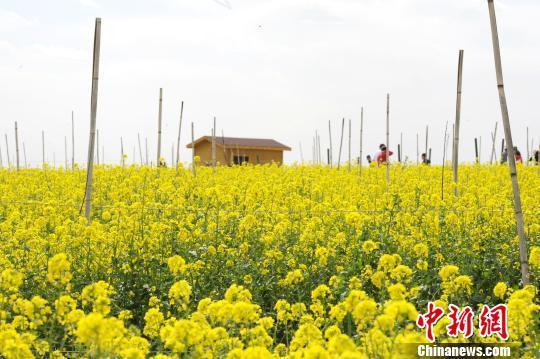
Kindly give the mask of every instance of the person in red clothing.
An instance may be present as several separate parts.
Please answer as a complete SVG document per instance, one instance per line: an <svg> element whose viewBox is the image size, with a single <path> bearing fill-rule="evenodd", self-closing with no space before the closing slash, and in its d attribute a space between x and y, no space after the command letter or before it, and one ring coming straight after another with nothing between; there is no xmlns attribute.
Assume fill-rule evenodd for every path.
<svg viewBox="0 0 540 359"><path fill-rule="evenodd" d="M387 158L387 148L385 144L381 144L379 148L380 148L380 150L376 155L376 160L378 165L383 164L381 163L386 163L388 159ZM392 151L388 151L388 156L394 155Z"/></svg>
<svg viewBox="0 0 540 359"><path fill-rule="evenodd" d="M523 161L521 153L517 148L518 147L514 147L515 155L515 162L517 163L521 163L522 165Z"/></svg>

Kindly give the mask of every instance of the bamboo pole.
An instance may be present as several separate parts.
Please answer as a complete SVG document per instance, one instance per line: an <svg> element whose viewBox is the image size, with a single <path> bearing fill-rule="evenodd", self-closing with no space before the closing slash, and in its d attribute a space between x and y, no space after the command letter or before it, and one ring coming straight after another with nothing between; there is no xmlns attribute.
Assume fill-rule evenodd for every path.
<svg viewBox="0 0 540 359"><path fill-rule="evenodd" d="M475 145L475 161L478 165L479 162L479 158L478 145L478 139L476 138L474 139Z"/></svg>
<svg viewBox="0 0 540 359"><path fill-rule="evenodd" d="M72 111L71 122L72 126L71 130L72 128L72 156L71 160L72 170L76 169L75 168L75 144L74 125L74 111Z"/></svg>
<svg viewBox="0 0 540 359"><path fill-rule="evenodd" d="M105 161L105 156L104 145L102 145L102 156L101 163L103 163L104 165Z"/></svg>
<svg viewBox="0 0 540 359"><path fill-rule="evenodd" d="M0 169L4 168L3 167L2 154L1 149L1 145L0 148Z"/></svg>
<svg viewBox="0 0 540 359"><path fill-rule="evenodd" d="M496 138L497 132L498 122L496 122L494 132L492 132L492 149L491 153L490 164L492 165L497 161L496 152Z"/></svg>
<svg viewBox="0 0 540 359"><path fill-rule="evenodd" d="M387 96L386 115L386 169L386 176L387 184L390 180L390 169L389 162L390 164L389 155L389 148L390 144L389 141L390 137L389 133L390 129L389 130L390 122L390 95L388 92Z"/></svg>
<svg viewBox="0 0 540 359"><path fill-rule="evenodd" d="M45 145L44 132L42 129L42 167L45 168Z"/></svg>
<svg viewBox="0 0 540 359"><path fill-rule="evenodd" d="M429 128L430 127L426 126L425 137L425 153L427 157L428 154L428 146L429 132Z"/></svg>
<svg viewBox="0 0 540 359"><path fill-rule="evenodd" d="M124 146L123 148L123 139L124 138L120 137L121 147L121 164L123 168L125 165Z"/></svg>
<svg viewBox="0 0 540 359"><path fill-rule="evenodd" d="M351 170L351 136L352 138L351 131L352 124L351 123L351 119L349 119L349 130L348 153L348 169L349 173Z"/></svg>
<svg viewBox="0 0 540 359"><path fill-rule="evenodd" d="M400 132L399 137L399 152L398 150L399 157L399 161L400 163L403 162L403 132Z"/></svg>
<svg viewBox="0 0 540 359"><path fill-rule="evenodd" d="M302 164L304 164L304 160L303 155L302 146L301 142L299 142L299 146L301 161Z"/></svg>
<svg viewBox="0 0 540 359"><path fill-rule="evenodd" d="M363 128L364 114L363 107L361 107L361 115L360 134L360 149L359 156L360 154L359 163L359 173L360 177L362 175L363 159Z"/></svg>
<svg viewBox="0 0 540 359"><path fill-rule="evenodd" d="M447 156L447 152L448 148L449 138L445 138L444 147L444 151L443 156L446 160ZM448 137L451 135L448 133L447 132L446 137Z"/></svg>
<svg viewBox="0 0 540 359"><path fill-rule="evenodd" d="M327 164L330 165L330 150L331 149L327 148Z"/></svg>
<svg viewBox="0 0 540 359"><path fill-rule="evenodd" d="M94 46L93 59L92 81L91 100L90 132L89 143L86 186L85 195L86 204L85 209L85 214L89 224L91 220L92 183L93 181L93 164L96 124L97 102L98 90L99 68L100 42L101 32L101 19L96 17L95 24Z"/></svg>
<svg viewBox="0 0 540 359"><path fill-rule="evenodd" d="M333 166L333 156L332 143L331 126L331 121L328 122L329 134L329 163L331 169Z"/></svg>
<svg viewBox="0 0 540 359"><path fill-rule="evenodd" d="M28 166L27 161L26 150L24 140L22 144L23 146L23 152L25 167L27 170ZM0 167L1 169L1 164Z"/></svg>
<svg viewBox="0 0 540 359"><path fill-rule="evenodd" d="M175 146L174 142L172 142L171 153L171 167L174 166L175 160L175 153L174 148L175 150ZM134 151L134 156L135 154L135 149Z"/></svg>
<svg viewBox="0 0 540 359"><path fill-rule="evenodd" d="M192 167L193 175L196 176L196 168L195 157L195 153L194 134L194 125L192 121L191 123L191 137L192 143L191 141L192 147Z"/></svg>
<svg viewBox="0 0 540 359"><path fill-rule="evenodd" d="M160 166L161 152L161 143L162 123L162 100L163 90L164 89L160 88L159 93L159 99L158 120L158 130L157 157L157 161L156 163L158 167Z"/></svg>
<svg viewBox="0 0 540 359"><path fill-rule="evenodd" d="M15 138L16 156L16 168L18 172L20 169L19 150L18 130L17 122L16 120L15 123Z"/></svg>
<svg viewBox="0 0 540 359"><path fill-rule="evenodd" d="M140 163L141 167L143 165L143 161L142 150L140 138L140 134L139 133L137 134L138 140L138 145L139 151Z"/></svg>
<svg viewBox="0 0 540 359"><path fill-rule="evenodd" d="M9 151L8 137L6 133L5 135L6 151L7 152L8 164L8 168L11 168L12 162L11 164L11 159Z"/></svg>
<svg viewBox="0 0 540 359"><path fill-rule="evenodd" d="M459 141L460 125L461 113L462 91L462 78L463 70L464 50L459 50L458 67L457 84L456 107L454 130L453 146L452 155L453 156L452 160L453 174L455 186L454 193L456 197L458 194L458 187L457 185L458 181L459 147Z"/></svg>
<svg viewBox="0 0 540 359"><path fill-rule="evenodd" d="M216 138L215 134L216 128L216 117L214 116L213 126L212 133L212 163L213 171L215 174L216 162Z"/></svg>
<svg viewBox="0 0 540 359"><path fill-rule="evenodd" d="M501 164L503 163L504 157L505 144L505 140L504 137L501 141Z"/></svg>
<svg viewBox="0 0 540 359"><path fill-rule="evenodd" d="M179 124L178 134L177 138L176 153L176 158L175 165L178 172L178 168L180 159L180 144L181 132L183 117L183 115L184 101L181 101L180 117Z"/></svg>
<svg viewBox="0 0 540 359"><path fill-rule="evenodd" d="M492 143L492 147L490 155L490 162L489 160L490 165L493 165L494 157L495 147L494 143L495 143L494 137L494 133L492 130L490 133Z"/></svg>
<svg viewBox="0 0 540 359"><path fill-rule="evenodd" d="M489 11L493 46L497 81L503 124L508 151L508 160L513 188L515 213L516 223L519 241L520 257L522 280L524 286L529 284L528 252L524 221L521 205L521 201L514 152L512 136L504 86L500 49L495 10L493 0L488 0L488 7Z"/></svg>
<svg viewBox="0 0 540 359"><path fill-rule="evenodd" d="M344 130L345 118L342 119L341 135L340 140L340 144L338 156L338 162L337 167L338 165L338 170L340 169L341 157L343 141Z"/></svg>
<svg viewBox="0 0 540 359"><path fill-rule="evenodd" d="M444 182L445 166L446 154L447 134L448 126L448 122L446 122L445 129L443 145L445 150L443 152L442 170L441 185L441 200L444 200Z"/></svg>

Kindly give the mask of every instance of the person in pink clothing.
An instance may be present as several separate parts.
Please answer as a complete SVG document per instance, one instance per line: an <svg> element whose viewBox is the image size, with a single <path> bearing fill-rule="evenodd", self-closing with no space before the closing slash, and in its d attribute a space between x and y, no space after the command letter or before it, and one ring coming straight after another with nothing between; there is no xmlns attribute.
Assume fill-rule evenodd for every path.
<svg viewBox="0 0 540 359"><path fill-rule="evenodd" d="M381 144L379 148L380 148L380 150L376 155L376 160L378 165L382 164L387 162L387 148L385 144ZM389 158L392 154L393 156L393 152L388 150L388 156Z"/></svg>

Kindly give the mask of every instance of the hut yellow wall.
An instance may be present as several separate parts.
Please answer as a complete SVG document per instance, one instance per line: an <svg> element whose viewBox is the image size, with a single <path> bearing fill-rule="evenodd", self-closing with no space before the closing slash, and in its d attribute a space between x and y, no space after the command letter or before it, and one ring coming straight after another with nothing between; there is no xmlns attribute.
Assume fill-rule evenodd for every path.
<svg viewBox="0 0 540 359"><path fill-rule="evenodd" d="M239 152L240 156L248 156L248 162L252 164L262 164L274 162L279 164L283 163L283 150L241 149L240 147ZM202 165L203 164L211 165L212 161L212 146L210 141L203 141L195 145L195 155L200 157ZM227 149L227 159L225 158L225 154L222 147L216 145L216 160L221 164L233 164L233 159L237 154L237 149ZM257 156L259 161L257 163Z"/></svg>
<svg viewBox="0 0 540 359"><path fill-rule="evenodd" d="M203 141L195 145L195 156L199 156L202 164L212 165L212 143L207 141ZM226 163L224 153L222 148L216 145L216 161L221 164Z"/></svg>

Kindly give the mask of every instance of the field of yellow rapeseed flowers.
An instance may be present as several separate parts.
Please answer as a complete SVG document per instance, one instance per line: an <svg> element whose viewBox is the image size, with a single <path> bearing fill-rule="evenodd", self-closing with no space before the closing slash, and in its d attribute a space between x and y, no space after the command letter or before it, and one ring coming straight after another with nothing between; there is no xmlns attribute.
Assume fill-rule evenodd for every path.
<svg viewBox="0 0 540 359"><path fill-rule="evenodd" d="M504 166L466 165L460 167L459 197L454 196L451 170L445 171L444 201L441 197L441 167L392 166L390 184L386 184L384 168L365 168L360 178L357 167L352 172L319 166L277 166L271 165L210 168L199 167L195 178L188 169L99 166L95 173L93 220L89 226L81 212L86 171L54 169L0 170L0 355L9 358L42 357L113 357L130 358L213 357L246 358L284 357L403 358L407 343L427 342L423 331L414 325L419 312L425 312L429 300L446 309L450 303L474 308L501 303L508 304L510 340L521 357L535 358L539 350L539 303L537 292L540 275L540 180L537 167L519 167L533 285L522 288L508 168ZM435 328L439 342L495 342L497 337L450 338L446 333L444 319Z"/></svg>

